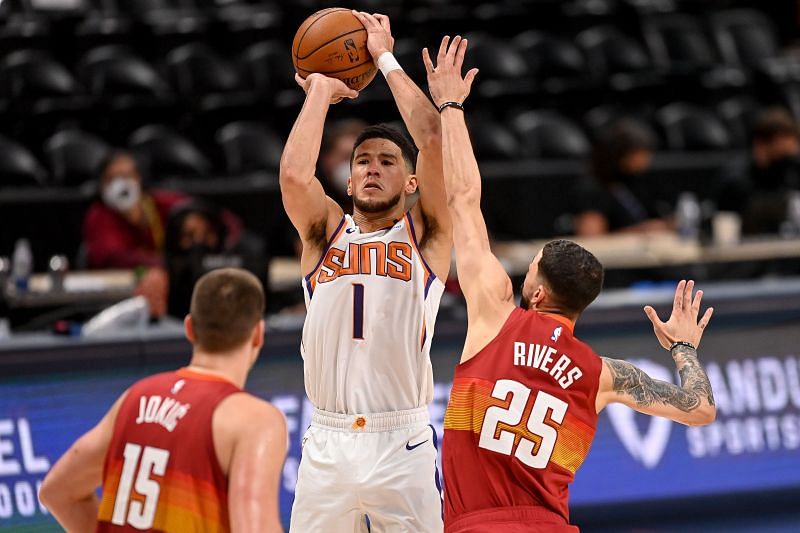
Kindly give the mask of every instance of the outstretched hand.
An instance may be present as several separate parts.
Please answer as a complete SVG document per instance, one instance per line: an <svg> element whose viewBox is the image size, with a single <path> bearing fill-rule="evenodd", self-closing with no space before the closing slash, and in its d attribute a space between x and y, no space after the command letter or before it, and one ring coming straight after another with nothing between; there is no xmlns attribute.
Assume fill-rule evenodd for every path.
<svg viewBox="0 0 800 533"><path fill-rule="evenodd" d="M346 98L355 99L360 93L348 87L345 83L338 79L330 77L317 73L313 73L304 78L300 77L299 74L295 74L295 81L305 92L308 95L311 90L326 90L331 104L337 103Z"/></svg>
<svg viewBox="0 0 800 533"><path fill-rule="evenodd" d="M457 36L451 40L449 36L445 36L441 41L435 67L432 62L427 48L424 48L422 54L427 73L428 84L432 99L437 107L446 102L454 102L463 103L469 94L473 82L478 72L476 68L470 69L463 78L461 74L468 42L467 40Z"/></svg>
<svg viewBox="0 0 800 533"><path fill-rule="evenodd" d="M698 290L693 299L692 294L694 286L694 280L687 281L683 280L678 283L675 293L672 312L667 322L662 322L653 307L645 306L644 310L653 325L654 331L662 347L669 349L674 342L681 341L689 342L698 347L705 328L708 324L713 313L713 308L708 308L698 323L698 318L703 291Z"/></svg>
<svg viewBox="0 0 800 533"><path fill-rule="evenodd" d="M376 13L374 14L353 10L353 14L364 26L367 31L367 48L369 52L376 64L381 54L393 51L394 39L391 34L389 17L385 15Z"/></svg>

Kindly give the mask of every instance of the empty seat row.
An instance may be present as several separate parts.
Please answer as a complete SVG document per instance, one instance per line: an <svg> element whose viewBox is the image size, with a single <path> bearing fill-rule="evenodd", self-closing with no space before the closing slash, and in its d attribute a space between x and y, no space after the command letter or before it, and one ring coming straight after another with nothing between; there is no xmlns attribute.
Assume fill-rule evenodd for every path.
<svg viewBox="0 0 800 533"><path fill-rule="evenodd" d="M209 94L248 90L260 93L270 93L294 84L289 51L278 42L261 42L246 48L235 61L228 60L203 43L192 43L180 46L169 53L160 67L153 66L128 47L112 45L98 47L87 52L72 71L43 50L18 50L7 55L0 62L0 97L15 103L45 99L90 96L96 99L119 96L144 96L159 100L168 100L176 96L193 99Z"/></svg>
<svg viewBox="0 0 800 533"><path fill-rule="evenodd" d="M6 137L0 137L0 150L5 155L0 160L0 187L51 186L75 186L96 179L99 167L111 149L108 143L93 134L78 129L69 129L55 133L45 143L43 150L48 170L22 145ZM155 124L142 127L133 132L128 141L128 148L142 159L148 176L155 181L171 177L202 178L218 175L210 158L188 139L167 126ZM241 176L260 171L276 173L283 146L283 140L263 124L251 122L234 122L223 127L217 132L216 142L224 160L224 168L219 172L232 176Z"/></svg>

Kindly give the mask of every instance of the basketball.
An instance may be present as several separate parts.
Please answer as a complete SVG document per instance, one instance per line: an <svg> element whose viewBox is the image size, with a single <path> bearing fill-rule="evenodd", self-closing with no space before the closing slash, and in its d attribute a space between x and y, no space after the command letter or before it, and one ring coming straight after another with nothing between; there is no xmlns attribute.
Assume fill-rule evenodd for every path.
<svg viewBox="0 0 800 533"><path fill-rule="evenodd" d="M377 72L373 59L367 48L367 31L360 21L353 15L350 9L342 8L329 8L314 13L303 22L297 31L292 44L292 57L294 68L303 79L312 73L319 73L342 80L349 88L359 91L369 84Z"/></svg>

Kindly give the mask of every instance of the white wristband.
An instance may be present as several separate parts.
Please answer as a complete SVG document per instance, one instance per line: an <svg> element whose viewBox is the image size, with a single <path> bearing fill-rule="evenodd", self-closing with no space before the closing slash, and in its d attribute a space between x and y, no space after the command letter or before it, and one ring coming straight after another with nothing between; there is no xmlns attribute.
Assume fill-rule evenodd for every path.
<svg viewBox="0 0 800 533"><path fill-rule="evenodd" d="M394 70L403 70L399 63L391 52L383 52L379 57L376 64L386 78L390 72Z"/></svg>

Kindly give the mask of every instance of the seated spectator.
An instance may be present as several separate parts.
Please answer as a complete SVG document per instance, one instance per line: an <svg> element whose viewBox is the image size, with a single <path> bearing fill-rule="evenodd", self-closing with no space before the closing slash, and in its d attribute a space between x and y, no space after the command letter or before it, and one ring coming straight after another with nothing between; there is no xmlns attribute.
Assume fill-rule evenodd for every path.
<svg viewBox="0 0 800 533"><path fill-rule="evenodd" d="M322 142L319 159L319 178L327 195L336 201L349 214L352 210L352 202L347 192L347 183L350 176L352 152L357 138L361 131L369 125L360 119L346 119L331 124L326 131Z"/></svg>
<svg viewBox="0 0 800 533"><path fill-rule="evenodd" d="M139 165L131 154L123 151L114 151L99 168L99 187L100 197L92 203L84 219L83 230L83 241L86 247L88 267L94 269L150 267L161 265L165 223L169 212L176 204L187 199L186 195L176 192L143 188Z"/></svg>
<svg viewBox="0 0 800 533"><path fill-rule="evenodd" d="M592 146L591 165L592 178L583 180L573 192L575 215L573 221L575 234L579 236L593 236L616 232L668 231L672 229L670 206L661 206L648 189L647 181L643 179L651 165L655 141L650 132L634 123L623 119L609 127Z"/></svg>
<svg viewBox="0 0 800 533"><path fill-rule="evenodd" d="M195 283L204 273L217 268L228 267L245 268L258 277L266 287L267 281L267 258L263 241L255 236L226 220L230 214L202 200L190 200L176 206L170 214L166 229L164 261L169 280L167 311L171 316L182 318L188 313L192 290Z"/></svg>
<svg viewBox="0 0 800 533"><path fill-rule="evenodd" d="M723 171L717 207L721 210L738 212L742 217L742 232L748 234L777 233L786 218L788 193L792 190L800 190L800 131L788 111L781 108L770 108L758 114L753 123L750 153L735 161Z"/></svg>

